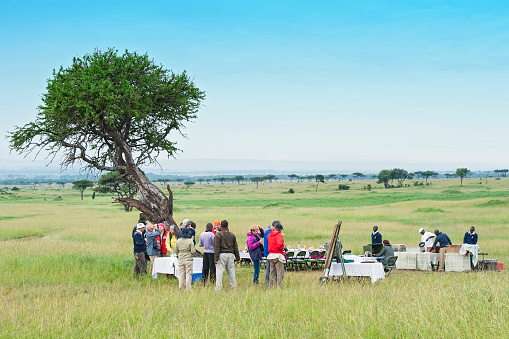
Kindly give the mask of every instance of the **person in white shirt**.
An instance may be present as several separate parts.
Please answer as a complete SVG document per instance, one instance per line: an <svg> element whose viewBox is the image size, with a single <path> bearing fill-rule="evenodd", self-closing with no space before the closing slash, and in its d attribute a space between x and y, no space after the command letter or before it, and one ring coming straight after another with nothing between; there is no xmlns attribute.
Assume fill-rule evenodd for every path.
<svg viewBox="0 0 509 339"><path fill-rule="evenodd" d="M429 250L433 245L433 239L435 236L433 233L424 231L424 228L420 228L419 231L419 232L421 235L421 243L424 243L424 247L425 251L429 251Z"/></svg>

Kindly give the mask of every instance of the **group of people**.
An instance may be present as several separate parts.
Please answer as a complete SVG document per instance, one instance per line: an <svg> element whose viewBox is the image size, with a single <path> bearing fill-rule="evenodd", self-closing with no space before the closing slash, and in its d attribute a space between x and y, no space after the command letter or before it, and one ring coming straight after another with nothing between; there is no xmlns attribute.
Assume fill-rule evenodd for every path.
<svg viewBox="0 0 509 339"><path fill-rule="evenodd" d="M433 233L425 231L424 227L418 230L421 235L421 241L418 245L425 250L423 251L433 252L438 244L439 252L439 260L440 264L439 271L445 271L445 255L446 247L453 244L446 233L440 232L437 228ZM371 235L372 244L384 244L383 248L380 252L376 253L376 256L383 257L383 263L385 264L389 257L394 256L394 251L389 241L387 240L382 240L382 236L378 230L378 226L374 225L373 228L373 232ZM471 226L469 231L465 233L463 241L464 244L469 244L476 245L478 240L478 236L475 232L475 227Z"/></svg>
<svg viewBox="0 0 509 339"><path fill-rule="evenodd" d="M186 218L180 225L180 232L176 233L177 227L164 222L157 225L149 223L140 216L139 222L133 230L134 255L135 259L134 276L141 276L147 272L147 259L151 262L148 275L152 275L154 261L157 256L163 257L175 254L178 260L179 282L179 289L190 290L192 285L193 263L194 258L198 252L195 247L196 223ZM222 278L225 270L230 284L233 289L237 287L235 272L235 262L240 262L240 255L235 234L229 231L227 220L217 220L213 223L208 223L199 238L199 247L203 247L203 259L202 284L215 283L217 292L222 289ZM275 220L265 232L259 225L253 225L247 235L247 246L254 269L253 284L259 284L260 264L263 257L267 259L265 283L267 287L282 286L284 274L285 252L283 228L279 220Z"/></svg>

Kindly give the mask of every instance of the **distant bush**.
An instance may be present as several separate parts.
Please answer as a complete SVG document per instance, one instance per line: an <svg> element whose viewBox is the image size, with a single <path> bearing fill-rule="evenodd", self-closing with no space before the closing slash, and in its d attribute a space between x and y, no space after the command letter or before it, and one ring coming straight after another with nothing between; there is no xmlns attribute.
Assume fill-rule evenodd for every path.
<svg viewBox="0 0 509 339"><path fill-rule="evenodd" d="M18 191L21 190L17 187L14 187L10 190L14 191Z"/></svg>
<svg viewBox="0 0 509 339"><path fill-rule="evenodd" d="M288 192L289 193L294 194L292 193L296 193L295 192L293 188L290 188Z"/></svg>
<svg viewBox="0 0 509 339"><path fill-rule="evenodd" d="M508 205L509 203L508 201L498 200L489 200L488 202L475 205L475 206L480 207L495 207L499 206Z"/></svg>
<svg viewBox="0 0 509 339"><path fill-rule="evenodd" d="M338 186L338 190L349 190L350 188L350 186L348 185L343 184L339 184Z"/></svg>
<svg viewBox="0 0 509 339"><path fill-rule="evenodd" d="M425 208L419 208L414 211L415 212L429 213L436 212L442 212L440 213L446 212L443 209L431 207L427 207Z"/></svg>
<svg viewBox="0 0 509 339"><path fill-rule="evenodd" d="M419 182L420 181L415 181L414 183L413 181L413 186L424 186L424 182L423 181Z"/></svg>
<svg viewBox="0 0 509 339"><path fill-rule="evenodd" d="M495 178L495 180L501 180L501 178Z"/></svg>

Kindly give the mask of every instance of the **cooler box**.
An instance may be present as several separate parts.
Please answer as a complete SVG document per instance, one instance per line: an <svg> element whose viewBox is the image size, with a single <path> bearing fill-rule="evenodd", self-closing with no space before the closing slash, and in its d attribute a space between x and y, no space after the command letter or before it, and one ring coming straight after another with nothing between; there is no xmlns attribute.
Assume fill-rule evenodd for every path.
<svg viewBox="0 0 509 339"><path fill-rule="evenodd" d="M192 284L194 284L197 279L200 283L202 280L202 273L193 273L192 278Z"/></svg>
<svg viewBox="0 0 509 339"><path fill-rule="evenodd" d="M499 271L503 271L504 267L504 262L498 262L498 269Z"/></svg>
<svg viewBox="0 0 509 339"><path fill-rule="evenodd" d="M463 256L457 253L446 253L445 256L445 271L452 272L470 272L471 270L471 262L470 257L469 255L465 256Z"/></svg>

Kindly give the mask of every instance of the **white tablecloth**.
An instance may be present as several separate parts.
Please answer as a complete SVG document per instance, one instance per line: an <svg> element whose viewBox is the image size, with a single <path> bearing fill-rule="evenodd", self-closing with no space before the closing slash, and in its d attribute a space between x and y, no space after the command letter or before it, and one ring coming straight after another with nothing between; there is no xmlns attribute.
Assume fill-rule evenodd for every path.
<svg viewBox="0 0 509 339"><path fill-rule="evenodd" d="M173 275L179 279L178 268L178 261L177 257L158 257L154 259L154 264L152 273L152 277L156 280L159 273L164 274L169 274ZM202 273L203 263L203 258L193 258L193 273Z"/></svg>
<svg viewBox="0 0 509 339"><path fill-rule="evenodd" d="M382 263L365 263L355 262L353 263L345 263L345 270L347 276L366 276L371 277L371 281L373 284L379 279L385 279L385 274ZM336 263L332 263L329 273L329 276L342 276L342 271L341 264Z"/></svg>
<svg viewBox="0 0 509 339"><path fill-rule="evenodd" d="M242 252L238 253L240 254L240 258L243 259L247 259L251 260L249 253Z"/></svg>

